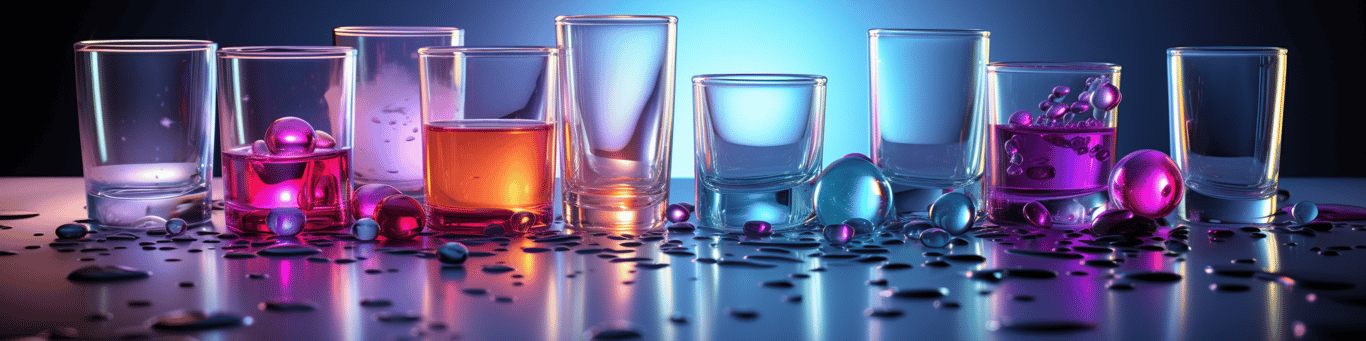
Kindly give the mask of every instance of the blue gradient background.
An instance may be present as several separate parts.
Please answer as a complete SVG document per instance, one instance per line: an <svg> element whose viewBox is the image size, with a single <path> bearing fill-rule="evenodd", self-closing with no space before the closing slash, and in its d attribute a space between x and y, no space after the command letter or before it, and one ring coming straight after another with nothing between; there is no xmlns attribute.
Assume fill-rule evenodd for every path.
<svg viewBox="0 0 1366 341"><path fill-rule="evenodd" d="M1362 90L1363 4L1355 2L1170 1L719 1L294 1L244 2L222 1L159 1L38 4L37 27L23 28L39 34L19 34L17 48L22 62L39 68L43 75L15 95L21 99L13 123L0 128L0 142L17 148L3 148L0 175L80 175L70 43L86 39L173 37L211 39L223 47L253 45L330 45L333 27L360 25L456 26L466 29L466 45L554 45L554 16L578 14L665 14L679 17L673 176L692 177L693 135L691 76L709 73L802 73L829 77L824 158L827 162L850 152L869 152L868 28L969 28L991 30L991 61L1077 61L1110 62L1123 66L1118 147L1121 154L1138 149L1168 150L1165 48L1177 46L1251 45L1287 47L1290 51L1281 176L1364 176L1361 128L1366 120L1351 100Z"/></svg>

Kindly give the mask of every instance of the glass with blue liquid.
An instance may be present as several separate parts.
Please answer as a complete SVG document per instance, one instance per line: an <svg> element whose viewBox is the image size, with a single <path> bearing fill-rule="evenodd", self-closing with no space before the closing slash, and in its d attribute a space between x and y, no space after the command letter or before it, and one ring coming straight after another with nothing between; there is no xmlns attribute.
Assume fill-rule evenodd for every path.
<svg viewBox="0 0 1366 341"><path fill-rule="evenodd" d="M815 217L811 199L813 184L822 169L822 142L826 77L814 75L773 74L717 74L694 76L694 87L696 187L697 216L703 227L738 231L748 221L764 221L771 224L774 230L790 229L811 221Z"/></svg>

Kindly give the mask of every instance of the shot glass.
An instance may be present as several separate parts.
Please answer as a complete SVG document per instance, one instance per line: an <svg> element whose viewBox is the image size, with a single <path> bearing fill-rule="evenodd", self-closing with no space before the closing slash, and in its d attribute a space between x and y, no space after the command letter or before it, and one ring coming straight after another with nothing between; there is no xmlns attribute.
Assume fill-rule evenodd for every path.
<svg viewBox="0 0 1366 341"><path fill-rule="evenodd" d="M347 46L357 49L357 77L355 105L353 160L353 180L356 186L371 184L387 184L416 199L423 196L423 183L420 102L418 49L424 47L459 46L463 44L463 29L451 27L426 27L370 26L366 27L341 27L334 29L333 40L335 46Z"/></svg>
<svg viewBox="0 0 1366 341"><path fill-rule="evenodd" d="M694 103L697 216L703 227L740 231L747 221L767 221L776 229L791 229L813 220L812 187L822 168L822 144L826 78L816 75L769 74L716 74L693 76Z"/></svg>
<svg viewBox="0 0 1366 341"><path fill-rule="evenodd" d="M1192 221L1238 223L1270 223L1276 205L1286 67L1286 49L1274 47L1176 47L1168 50L1168 78L1172 156L1182 172L1188 190L1185 199L1177 211L1181 218Z"/></svg>
<svg viewBox="0 0 1366 341"><path fill-rule="evenodd" d="M563 188L564 214L568 225L583 229L633 231L660 227L663 223L663 209L667 205L670 165L675 59L676 18L671 16L562 16L556 18L558 44L563 54L563 121L565 142Z"/></svg>
<svg viewBox="0 0 1366 341"><path fill-rule="evenodd" d="M1120 66L1106 63L992 63L988 65L988 115L991 119L987 146L988 164L983 189L987 217L998 224L1027 225L1034 222L1041 227L1067 227L1087 224L1107 207L1108 198L1105 191L1115 158L1117 107L1120 101ZM1025 206L1035 201L1047 209L1049 219L1046 223L1025 214Z"/></svg>
<svg viewBox="0 0 1366 341"><path fill-rule="evenodd" d="M206 222L211 218L210 187L212 157L213 101L216 90L214 55L217 43L199 40L100 40L75 43L77 99L88 217L103 225L144 228L164 228L165 219L180 218L191 224Z"/></svg>
<svg viewBox="0 0 1366 341"><path fill-rule="evenodd" d="M869 31L872 157L875 163L893 184L894 200L898 213L924 213L941 194L950 191L974 192L983 172L984 127L986 122L985 97L985 71L989 51L988 30L873 29Z"/></svg>
<svg viewBox="0 0 1366 341"><path fill-rule="evenodd" d="M487 225L497 223L514 230L542 229L550 224L555 175L554 120L558 111L558 49L549 47L426 47L419 50L422 71L421 92L426 200L430 229L448 232L480 234Z"/></svg>
<svg viewBox="0 0 1366 341"><path fill-rule="evenodd" d="M269 232L265 219L274 208L297 208L303 212L307 220L304 229L309 231L341 229L351 221L347 211L351 189L351 171L352 115L355 83L356 51L349 47L314 46L226 47L218 52L220 77L219 110L226 221L228 229L238 232Z"/></svg>

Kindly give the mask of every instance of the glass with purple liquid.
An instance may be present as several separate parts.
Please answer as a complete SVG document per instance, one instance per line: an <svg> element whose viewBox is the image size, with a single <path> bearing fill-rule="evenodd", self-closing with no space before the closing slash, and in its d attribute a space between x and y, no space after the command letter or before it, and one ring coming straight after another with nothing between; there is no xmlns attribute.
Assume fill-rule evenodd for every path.
<svg viewBox="0 0 1366 341"><path fill-rule="evenodd" d="M998 224L1031 225L1026 217L1026 206L1036 210L1040 204L1048 210L1051 221L1034 225L1067 227L1085 224L1106 209L1106 182L1115 162L1117 106L1121 98L1119 90L1120 66L1106 63L1070 63L1002 62L987 66L989 134L987 149L988 155L984 191L987 217Z"/></svg>
<svg viewBox="0 0 1366 341"><path fill-rule="evenodd" d="M228 229L237 232L269 232L265 220L273 208L299 208L308 220L303 228L307 231L340 229L350 222L346 208L351 190L351 170L352 116L356 68L356 50L350 47L310 46L224 48L218 52L220 77L219 105L226 222Z"/></svg>

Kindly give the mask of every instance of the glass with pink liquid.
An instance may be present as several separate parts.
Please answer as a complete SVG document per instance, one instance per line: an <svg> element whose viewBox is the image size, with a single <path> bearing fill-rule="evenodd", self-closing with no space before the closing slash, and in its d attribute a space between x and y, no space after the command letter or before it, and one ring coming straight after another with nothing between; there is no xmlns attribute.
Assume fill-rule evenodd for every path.
<svg viewBox="0 0 1366 341"><path fill-rule="evenodd" d="M352 119L356 66L356 50L348 47L279 46L225 48L218 51L220 76L219 111L227 228L236 232L269 232L265 220L272 209L288 207L302 209L307 219L305 230L334 230L344 227L350 220L346 211L351 185L350 162Z"/></svg>
<svg viewBox="0 0 1366 341"><path fill-rule="evenodd" d="M1117 107L1119 102L1120 66L1106 63L1057 63L1008 62L988 64L988 157L983 190L987 217L998 224L1029 225L1024 206L1035 201L1047 208L1051 222L1045 225L1064 227L1086 224L1105 210L1107 201L1105 191L1108 177L1115 162Z"/></svg>

